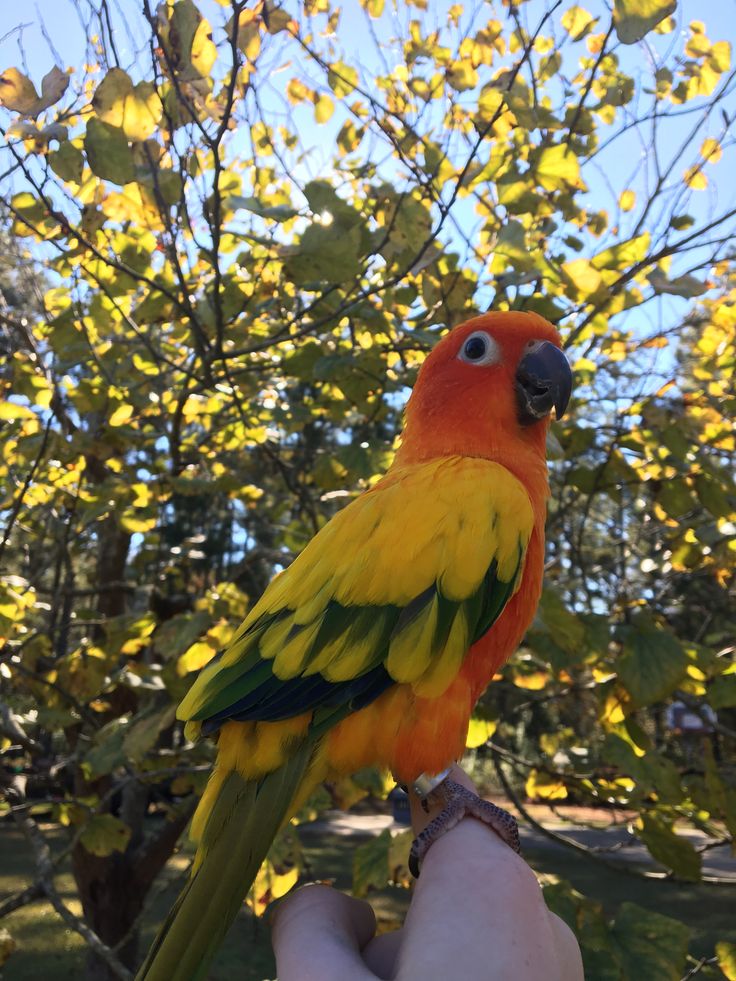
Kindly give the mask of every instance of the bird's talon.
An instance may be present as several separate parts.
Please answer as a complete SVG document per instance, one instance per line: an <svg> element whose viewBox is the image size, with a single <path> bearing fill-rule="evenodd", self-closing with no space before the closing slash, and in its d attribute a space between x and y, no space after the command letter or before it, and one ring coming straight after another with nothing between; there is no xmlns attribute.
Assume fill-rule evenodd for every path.
<svg viewBox="0 0 736 981"><path fill-rule="evenodd" d="M408 862L410 872L415 878L419 877L421 864L429 848L437 839L457 825L464 817L469 816L481 821L494 831L515 853L520 853L520 840L517 822L511 814L494 804L479 797L471 791L452 780L446 779L426 798L422 800L422 807L428 812L430 798L440 799L444 805L442 810L413 841Z"/></svg>

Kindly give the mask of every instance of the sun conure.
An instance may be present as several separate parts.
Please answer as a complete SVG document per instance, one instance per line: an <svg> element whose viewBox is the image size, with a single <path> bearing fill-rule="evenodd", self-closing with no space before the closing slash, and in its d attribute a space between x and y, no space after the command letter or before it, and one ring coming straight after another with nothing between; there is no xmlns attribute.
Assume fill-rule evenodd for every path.
<svg viewBox="0 0 736 981"><path fill-rule="evenodd" d="M472 708L498 668L516 649L535 611L542 585L547 478L546 437L552 407L560 417L571 393L571 372L555 328L534 313L494 312L470 320L446 334L423 363L407 406L401 443L387 475L330 519L287 569L275 577L226 648L202 670L177 711L190 739L212 734L217 740L217 761L191 827L198 849L192 874L137 977L153 981L190 981L204 977L210 960L251 885L277 831L319 783L372 764L389 768L400 782L410 783L423 774L436 774L462 755Z"/></svg>

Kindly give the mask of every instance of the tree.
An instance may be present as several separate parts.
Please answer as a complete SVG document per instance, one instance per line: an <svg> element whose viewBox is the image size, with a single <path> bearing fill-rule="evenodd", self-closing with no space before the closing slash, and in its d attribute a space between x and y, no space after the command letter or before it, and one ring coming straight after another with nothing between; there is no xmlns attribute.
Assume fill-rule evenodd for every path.
<svg viewBox="0 0 736 981"><path fill-rule="evenodd" d="M367 0L339 9L326 0L280 6L271 2L121 4L124 21L99 0L78 4L90 39L83 72L51 67L38 88L26 71L9 66L1 77L8 234L50 284L22 327L3 321L10 348L0 415L6 428L2 483L2 729L6 744L43 784L56 820L66 825L85 922L69 915L56 891L30 800L9 796L11 811L37 849L38 879L4 908L47 895L90 943L88 977L122 977L135 965L138 918L147 892L183 830L206 773L209 749L184 743L173 710L195 672L227 641L254 597L341 503L381 472L390 458L405 390L439 332L487 306L536 310L560 325L578 378L573 414L555 430L548 578L537 624L480 709L500 772L512 794L617 801L639 812L637 833L657 860L688 881L700 875L700 857L675 829L685 820L727 839L736 826L736 793L728 770L711 758L689 773L663 727L664 706L675 696L718 708L722 761L734 761L733 561L736 494L733 483L734 209L725 194L699 204L733 148L734 83L729 40L711 40L702 21L684 27L673 0L587 11L579 5L510 3L496 9ZM584 925L599 912L560 888L549 895L582 932L590 977L635 977L615 938L632 912L624 909L608 934L610 973L604 975ZM688 932L644 917L652 935L669 937L669 955L642 938L643 957L664 957L668 977L683 973Z"/></svg>

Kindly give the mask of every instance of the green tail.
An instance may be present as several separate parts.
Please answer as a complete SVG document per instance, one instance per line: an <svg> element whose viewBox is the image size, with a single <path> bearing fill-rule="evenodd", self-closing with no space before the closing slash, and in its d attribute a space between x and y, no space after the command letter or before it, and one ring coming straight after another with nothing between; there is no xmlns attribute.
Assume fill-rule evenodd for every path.
<svg viewBox="0 0 736 981"><path fill-rule="evenodd" d="M136 977L136 981L203 981L212 958L239 909L258 872L276 833L288 815L290 806L308 766L314 743L308 739L282 767L258 781L248 781L233 771L224 781L203 832L201 846L206 856L181 893L163 925Z"/></svg>

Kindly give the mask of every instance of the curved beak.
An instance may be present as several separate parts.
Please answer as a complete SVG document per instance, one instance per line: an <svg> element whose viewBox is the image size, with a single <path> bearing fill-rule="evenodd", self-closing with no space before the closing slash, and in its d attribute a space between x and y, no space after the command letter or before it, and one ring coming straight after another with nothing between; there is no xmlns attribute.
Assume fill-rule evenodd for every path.
<svg viewBox="0 0 736 981"><path fill-rule="evenodd" d="M525 426L546 417L554 406L557 420L562 417L567 407L572 389L572 372L568 361L564 353L550 341L543 341L523 356L517 368L515 384L520 422Z"/></svg>

